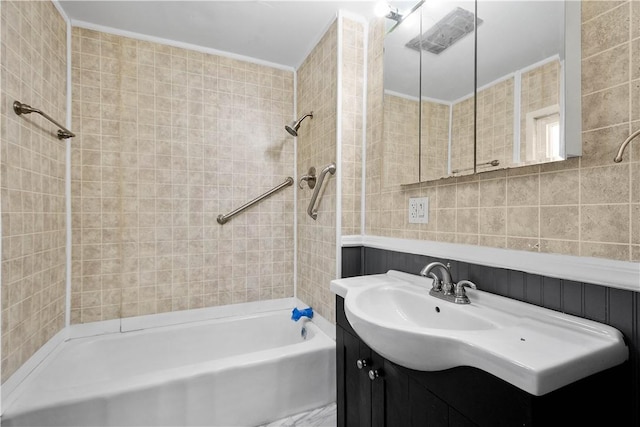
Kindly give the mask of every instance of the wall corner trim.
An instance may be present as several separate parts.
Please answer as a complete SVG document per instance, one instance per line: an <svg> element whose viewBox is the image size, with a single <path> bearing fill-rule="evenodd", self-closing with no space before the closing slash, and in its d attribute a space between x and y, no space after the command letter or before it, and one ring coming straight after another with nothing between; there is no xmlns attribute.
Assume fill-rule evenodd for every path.
<svg viewBox="0 0 640 427"><path fill-rule="evenodd" d="M488 266L522 271L527 273L600 285L608 287L640 292L640 263L613 260L598 258L521 251L506 249L430 241L365 235L342 236L341 243L343 247L361 246L407 253L432 256Z"/></svg>

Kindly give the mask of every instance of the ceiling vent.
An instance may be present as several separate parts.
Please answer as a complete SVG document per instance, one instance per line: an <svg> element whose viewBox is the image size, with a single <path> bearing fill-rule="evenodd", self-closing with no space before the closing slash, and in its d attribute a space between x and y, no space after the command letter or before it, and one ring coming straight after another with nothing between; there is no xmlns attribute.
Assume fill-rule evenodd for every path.
<svg viewBox="0 0 640 427"><path fill-rule="evenodd" d="M421 35L416 36L406 44L408 48L419 51L421 49L435 54L439 54L468 34L474 31L474 13L462 8L457 7ZM483 22L479 17L476 24L480 25Z"/></svg>

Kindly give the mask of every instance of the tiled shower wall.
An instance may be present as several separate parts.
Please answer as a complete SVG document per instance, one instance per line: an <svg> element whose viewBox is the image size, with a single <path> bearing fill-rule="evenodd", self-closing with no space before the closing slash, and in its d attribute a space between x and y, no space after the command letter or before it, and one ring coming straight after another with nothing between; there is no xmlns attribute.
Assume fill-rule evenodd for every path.
<svg viewBox="0 0 640 427"><path fill-rule="evenodd" d="M72 230L73 234L72 323L82 323L124 317L293 296L293 190L290 186L220 226L215 219L279 184L293 174L294 154L293 140L282 127L293 118L293 73L224 57L78 28L73 28L73 120L79 136L72 143Z"/></svg>
<svg viewBox="0 0 640 427"><path fill-rule="evenodd" d="M343 234L359 234L361 230L361 197L363 112L364 44L364 24L340 17L342 25L335 21L298 70L297 97L299 115L313 110L314 118L304 122L299 130L297 164L299 176L305 174L310 166L315 166L318 174L325 165L337 161L337 123L338 83L337 70L341 63L341 124L342 162L336 165L342 175L341 222ZM312 307L321 315L331 321L335 319L334 297L326 285L336 277L336 195L337 171L335 175L327 174L323 190L318 197L319 203L317 220L313 220L306 212L312 193L306 185L298 193L298 256L297 297ZM338 62L338 41L341 40L342 61ZM343 33L338 37L340 27Z"/></svg>
<svg viewBox="0 0 640 427"><path fill-rule="evenodd" d="M300 115L313 110L314 116L312 120L307 119L302 123L297 140L297 159L298 175L303 176L311 166L315 166L318 174L325 165L336 161L337 67L337 39L338 26L336 20L299 68L297 76L297 110ZM297 297L311 306L320 314L329 320L334 317L334 310L330 293L326 284L335 277L336 235L336 175L326 174L323 193L319 200L317 220L313 220L306 212L313 191L306 186L298 192L297 212L298 218L298 234L297 257L298 266Z"/></svg>
<svg viewBox="0 0 640 427"><path fill-rule="evenodd" d="M582 126L583 156L557 163L484 173L467 177L446 179L405 188L382 188L379 176L380 146L375 139L367 141L367 197L366 234L373 235L462 243L522 250L596 257L640 262L640 143L630 143L622 163L616 164L611 161L620 144L631 132L640 128L640 0L623 2L582 2ZM406 211L409 197L430 197L430 223L425 225L408 224ZM382 85L382 80L370 73L368 82ZM374 127L382 121L369 118L368 125ZM369 57L374 56L381 45L374 45ZM379 130L368 129L369 135L375 136ZM368 110L375 112L378 107L370 105ZM375 102L375 97L369 97L369 104Z"/></svg>
<svg viewBox="0 0 640 427"><path fill-rule="evenodd" d="M342 112L341 116L342 132L342 213L341 227L342 235L361 234L362 166L363 119L364 73L364 24L343 18L342 55Z"/></svg>
<svg viewBox="0 0 640 427"><path fill-rule="evenodd" d="M64 327L65 315L65 183L65 164L66 142L56 139L57 128L36 114L17 116L12 109L13 100L18 100L40 109L64 124L66 115L66 24L51 2L31 1L3 1L1 6L2 50L1 68L2 78L1 98L2 112L0 157L1 161L2 259L2 383L45 343Z"/></svg>

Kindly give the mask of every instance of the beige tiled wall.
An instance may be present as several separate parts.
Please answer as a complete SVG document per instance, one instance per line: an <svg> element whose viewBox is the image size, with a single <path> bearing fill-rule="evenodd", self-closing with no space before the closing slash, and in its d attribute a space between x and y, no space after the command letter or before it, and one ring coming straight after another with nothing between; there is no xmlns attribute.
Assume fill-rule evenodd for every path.
<svg viewBox="0 0 640 427"><path fill-rule="evenodd" d="M293 73L224 57L82 29L73 28L73 119L79 133L72 150L73 238L72 323L80 323L154 313L293 296L293 190L290 186L221 226L216 219L280 183L293 173L293 141L282 127L293 118Z"/></svg>
<svg viewBox="0 0 640 427"><path fill-rule="evenodd" d="M622 163L616 164L611 161L621 142L633 131L640 128L640 0L622 2L582 2L582 126L583 156L562 162L484 173L468 177L446 179L405 188L383 189L379 186L380 147L376 142L375 115L380 106L369 105L368 135L374 136L367 144L367 234L459 243L632 261L640 261L640 147L637 140L631 143ZM419 196L430 196L430 223L422 225L408 224L406 212L407 198ZM381 77L370 73L369 82L382 86ZM370 105L375 98L369 97Z"/></svg>
<svg viewBox="0 0 640 427"><path fill-rule="evenodd" d="M361 215L362 169L363 116L364 76L364 24L347 19L343 19L342 54L342 179L342 218L341 222L342 234L348 235L361 233Z"/></svg>
<svg viewBox="0 0 640 427"><path fill-rule="evenodd" d="M2 49L1 72L2 129L0 155L1 162L2 250L2 383L46 342L64 327L65 293L65 161L66 143L56 138L56 127L36 114L18 116L13 112L12 104L15 99L44 111L64 124L66 115L66 24L51 2L37 1L3 1L1 7Z"/></svg>
<svg viewBox="0 0 640 427"><path fill-rule="evenodd" d="M336 20L299 68L297 74L297 110L300 115L309 111L314 111L314 119L305 121L300 128L297 140L297 159L298 175L302 176L313 165L318 172L326 165L336 160L337 70L337 36L338 26ZM319 200L317 220L313 220L306 212L313 191L306 186L298 192L297 212L298 218L298 234L297 257L298 266L297 289L297 297L311 306L320 314L328 319L334 318L334 306L328 283L335 277L336 269L336 190L337 180L335 175L326 175L324 190Z"/></svg>

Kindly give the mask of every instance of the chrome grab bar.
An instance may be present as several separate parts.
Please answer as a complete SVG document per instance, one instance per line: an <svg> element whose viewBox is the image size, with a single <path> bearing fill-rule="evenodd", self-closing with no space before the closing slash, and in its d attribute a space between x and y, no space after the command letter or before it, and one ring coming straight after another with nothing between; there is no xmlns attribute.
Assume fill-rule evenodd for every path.
<svg viewBox="0 0 640 427"><path fill-rule="evenodd" d="M272 189L255 198L247 203L229 213L225 215L220 214L217 218L217 222L222 225L229 221L232 217L245 210L255 204L266 198L285 187L292 185L294 181L292 177L287 177L285 181Z"/></svg>
<svg viewBox="0 0 640 427"><path fill-rule="evenodd" d="M315 188L313 193L308 207L307 212L310 217L315 220L317 219L317 208L315 208L317 198L322 187L323 182L325 177L327 173L331 173L333 175L336 171L336 165L332 162L323 168L319 174Z"/></svg>
<svg viewBox="0 0 640 427"><path fill-rule="evenodd" d="M618 163L622 161L622 155L627 146L631 141L632 140L639 135L640 135L640 129L630 135L620 146L616 156L614 159L614 162Z"/></svg>
<svg viewBox="0 0 640 427"><path fill-rule="evenodd" d="M44 112L40 110L18 101L14 101L13 106L14 112L18 115L26 114L35 113L39 114L60 128L57 133L57 137L61 140L77 136L75 134L61 125L55 120Z"/></svg>

